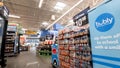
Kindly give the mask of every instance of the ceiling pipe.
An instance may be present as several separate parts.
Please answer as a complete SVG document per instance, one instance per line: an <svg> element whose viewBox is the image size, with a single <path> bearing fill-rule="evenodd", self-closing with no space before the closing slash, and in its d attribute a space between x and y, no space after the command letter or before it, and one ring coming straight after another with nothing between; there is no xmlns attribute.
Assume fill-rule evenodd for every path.
<svg viewBox="0 0 120 68"><path fill-rule="evenodd" d="M78 2L72 7L62 15L50 25L45 29L47 30L58 21L67 14L77 6L84 1L82 0L81 0Z"/></svg>

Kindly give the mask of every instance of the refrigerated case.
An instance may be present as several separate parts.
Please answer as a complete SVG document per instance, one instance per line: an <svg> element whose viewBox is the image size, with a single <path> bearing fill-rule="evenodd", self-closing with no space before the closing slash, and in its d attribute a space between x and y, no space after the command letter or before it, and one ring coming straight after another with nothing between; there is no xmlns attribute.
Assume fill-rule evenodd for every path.
<svg viewBox="0 0 120 68"><path fill-rule="evenodd" d="M18 39L17 30L17 26L13 24L12 25L8 25L7 30L6 37L5 50L5 56L16 56L18 52L19 48L18 50Z"/></svg>
<svg viewBox="0 0 120 68"><path fill-rule="evenodd" d="M5 43L6 33L8 21L8 16L9 12L7 8L4 6L0 6L0 64L2 68L4 68L6 66L5 62L6 62L4 57Z"/></svg>

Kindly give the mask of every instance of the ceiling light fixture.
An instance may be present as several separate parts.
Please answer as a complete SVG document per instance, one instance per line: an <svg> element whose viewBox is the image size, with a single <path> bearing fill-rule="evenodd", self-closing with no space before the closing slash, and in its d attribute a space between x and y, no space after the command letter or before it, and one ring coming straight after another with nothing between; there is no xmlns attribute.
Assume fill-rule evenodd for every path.
<svg viewBox="0 0 120 68"><path fill-rule="evenodd" d="M42 6L43 0L40 0L39 3L39 8L43 7Z"/></svg>
<svg viewBox="0 0 120 68"><path fill-rule="evenodd" d="M24 29L24 31L28 29L22 28L23 31Z"/></svg>
<svg viewBox="0 0 120 68"><path fill-rule="evenodd" d="M73 19L72 19L68 21L71 23L73 23Z"/></svg>
<svg viewBox="0 0 120 68"><path fill-rule="evenodd" d="M46 21L42 23L42 25L47 26L48 25L48 21L47 23Z"/></svg>
<svg viewBox="0 0 120 68"><path fill-rule="evenodd" d="M55 15L51 15L51 20L55 20Z"/></svg>
<svg viewBox="0 0 120 68"><path fill-rule="evenodd" d="M16 18L22 18L20 16L14 15L9 15L9 17Z"/></svg>
<svg viewBox="0 0 120 68"><path fill-rule="evenodd" d="M57 2L57 3L54 8L54 9L59 10L63 10L63 8L67 5L61 2Z"/></svg>
<svg viewBox="0 0 120 68"><path fill-rule="evenodd" d="M77 6L84 1L82 0L81 0L78 2L72 7L62 15L50 25L45 29L47 30L48 29L61 19L63 17L67 14Z"/></svg>

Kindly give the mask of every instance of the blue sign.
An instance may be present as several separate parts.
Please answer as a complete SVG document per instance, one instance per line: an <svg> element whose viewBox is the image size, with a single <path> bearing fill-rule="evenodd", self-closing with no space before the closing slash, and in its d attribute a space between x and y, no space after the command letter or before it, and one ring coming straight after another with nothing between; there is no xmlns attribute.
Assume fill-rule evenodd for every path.
<svg viewBox="0 0 120 68"><path fill-rule="evenodd" d="M50 34L48 30L42 30L41 33L40 37L45 37L45 36Z"/></svg>
<svg viewBox="0 0 120 68"><path fill-rule="evenodd" d="M97 18L95 22L95 26L98 31L103 32L110 30L113 26L115 21L114 16L112 14L108 13L104 13L99 16Z"/></svg>
<svg viewBox="0 0 120 68"><path fill-rule="evenodd" d="M91 40L92 56L93 64L93 68L120 68L120 29L119 31L120 27L120 8L117 6L120 5L120 0L104 0L107 2L105 2L96 8L92 10L88 13L90 26L90 34Z"/></svg>
<svg viewBox="0 0 120 68"><path fill-rule="evenodd" d="M59 60L58 53L59 55L58 48L59 47L58 44L53 44L52 47L52 63L53 65L56 64L54 65L59 66Z"/></svg>

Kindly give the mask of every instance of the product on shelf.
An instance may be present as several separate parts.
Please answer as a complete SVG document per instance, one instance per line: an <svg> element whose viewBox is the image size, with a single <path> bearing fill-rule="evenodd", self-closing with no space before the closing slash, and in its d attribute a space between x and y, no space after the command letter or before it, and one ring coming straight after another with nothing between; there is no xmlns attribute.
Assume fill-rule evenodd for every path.
<svg viewBox="0 0 120 68"><path fill-rule="evenodd" d="M29 46L21 46L21 51L28 51L29 50Z"/></svg>
<svg viewBox="0 0 120 68"><path fill-rule="evenodd" d="M40 39L40 43L37 47L36 49L37 51L36 52L40 55L47 55L45 56L50 55L52 55L52 44L54 43L53 39L53 35L48 35L44 37L41 37Z"/></svg>
<svg viewBox="0 0 120 68"><path fill-rule="evenodd" d="M89 39L88 25L87 25L80 27L74 26L74 28L70 29L72 28L68 28L65 30L66 29L60 30L58 38L59 40L59 54L60 64L60 68L92 68L91 52L90 40Z"/></svg>
<svg viewBox="0 0 120 68"><path fill-rule="evenodd" d="M6 37L5 46L5 56L13 56L17 55L18 48L16 47L18 47L17 44L17 34L16 29L17 31L17 26L9 25L7 29Z"/></svg>

